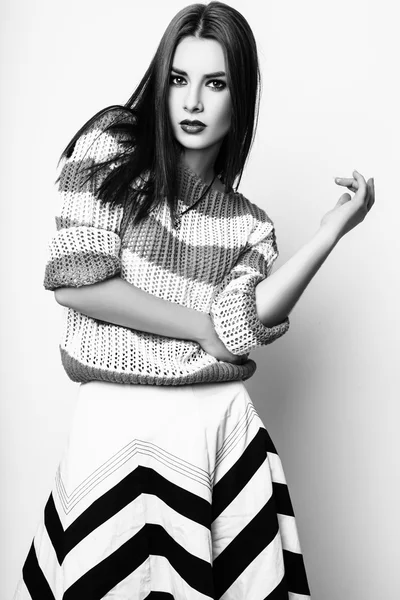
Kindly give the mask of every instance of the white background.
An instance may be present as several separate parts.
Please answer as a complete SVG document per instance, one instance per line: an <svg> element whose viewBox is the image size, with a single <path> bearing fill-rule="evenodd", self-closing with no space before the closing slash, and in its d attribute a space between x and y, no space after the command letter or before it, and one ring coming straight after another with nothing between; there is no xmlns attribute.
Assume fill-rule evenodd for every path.
<svg viewBox="0 0 400 600"><path fill-rule="evenodd" d="M346 190L335 185L334 176L350 177L353 169L375 179L376 203L366 220L338 244L293 310L290 331L273 345L251 353L259 368L246 385L282 459L294 507L312 595L317 600L394 598L399 588L400 409L399 404L399 133L399 71L398 16L395 2L357 0L264 2L241 0L231 2L250 22L258 43L263 80L263 92L258 135L239 191L266 210L275 223L280 251L277 269L312 236L324 214ZM82 124L104 106L125 103L146 70L168 21L188 2L172 1L85 0L64 2L49 0L1 1L1 222L1 529L1 598L10 599L47 499L68 434L78 388L63 372L58 349L63 310L42 286L47 242L54 230L56 164L63 148Z"/></svg>

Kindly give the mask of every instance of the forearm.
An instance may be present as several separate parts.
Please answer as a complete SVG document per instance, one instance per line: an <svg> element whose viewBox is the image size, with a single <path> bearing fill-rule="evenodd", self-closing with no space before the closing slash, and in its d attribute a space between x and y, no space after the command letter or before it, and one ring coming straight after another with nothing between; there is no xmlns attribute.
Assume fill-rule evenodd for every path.
<svg viewBox="0 0 400 600"><path fill-rule="evenodd" d="M338 239L328 227L321 227L308 242L280 268L256 286L256 305L259 318L267 327L271 327L283 321L289 314L308 285L337 243Z"/></svg>
<svg viewBox="0 0 400 600"><path fill-rule="evenodd" d="M157 297L148 293L118 277L110 279L90 285L81 286L77 288L71 287L60 288L55 291L55 296L58 303L71 308L92 318L129 328L174 338L197 341L204 337L204 329L209 327L209 314L201 312Z"/></svg>

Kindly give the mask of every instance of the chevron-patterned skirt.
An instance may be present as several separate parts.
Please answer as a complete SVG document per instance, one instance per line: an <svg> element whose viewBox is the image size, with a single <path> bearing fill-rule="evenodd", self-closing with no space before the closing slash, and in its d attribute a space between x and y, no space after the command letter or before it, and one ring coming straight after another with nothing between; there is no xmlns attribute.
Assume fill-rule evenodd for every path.
<svg viewBox="0 0 400 600"><path fill-rule="evenodd" d="M242 381L181 386L126 385L93 381L79 386L77 403L68 442L56 473L54 484L23 566L13 600L208 600L307 600L310 595L294 514L280 459Z"/></svg>

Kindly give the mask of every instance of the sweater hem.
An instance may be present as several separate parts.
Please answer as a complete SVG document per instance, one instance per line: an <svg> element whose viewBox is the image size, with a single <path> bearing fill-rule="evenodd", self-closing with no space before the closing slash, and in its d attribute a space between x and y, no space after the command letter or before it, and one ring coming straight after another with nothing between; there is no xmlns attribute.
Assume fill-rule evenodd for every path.
<svg viewBox="0 0 400 600"><path fill-rule="evenodd" d="M214 364L201 367L198 371L170 376L163 374L121 372L104 369L84 364L69 355L67 351L60 346L61 362L68 377L73 381L79 383L84 383L95 380L126 384L163 385L171 386L186 385L190 385L198 383L210 383L242 380L246 380L254 374L257 368L256 362L249 358L244 364L239 365L222 361L218 361Z"/></svg>

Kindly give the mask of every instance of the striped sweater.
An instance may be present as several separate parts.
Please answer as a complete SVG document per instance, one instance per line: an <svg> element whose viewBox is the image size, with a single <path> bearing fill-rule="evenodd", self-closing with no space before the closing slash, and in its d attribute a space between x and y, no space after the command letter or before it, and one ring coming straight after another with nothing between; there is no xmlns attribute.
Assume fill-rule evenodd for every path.
<svg viewBox="0 0 400 600"><path fill-rule="evenodd" d="M98 380L131 384L174 385L245 380L254 374L257 364L248 357L251 350L269 344L288 330L289 318L271 328L264 326L256 314L255 285L268 276L278 253L273 223L262 209L237 192L226 193L213 188L190 210L184 213L177 228L171 227L170 210L166 199L157 206L140 222L127 228L121 240L119 233L124 209L99 200L95 194L93 181L83 184L88 175L79 171L80 167L112 158L121 146L121 134L103 131L119 114L108 113L98 118L86 133L80 136L70 157L63 162L58 187L59 210L56 216L56 231L49 241L44 280L45 289L53 291L60 287L89 285L117 275L148 293L210 315L217 334L228 350L236 355L245 355L246 360L240 365L218 360L207 352L195 341L172 338L124 327L98 320L66 307L60 349L62 364L69 378L77 383ZM182 163L177 166L179 213L192 206L208 186L199 176Z"/></svg>

